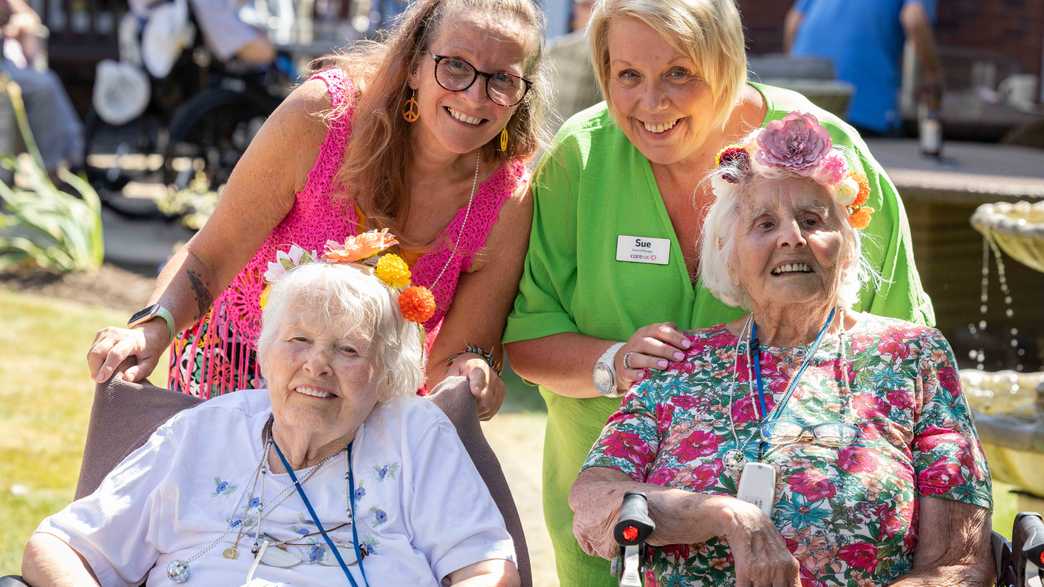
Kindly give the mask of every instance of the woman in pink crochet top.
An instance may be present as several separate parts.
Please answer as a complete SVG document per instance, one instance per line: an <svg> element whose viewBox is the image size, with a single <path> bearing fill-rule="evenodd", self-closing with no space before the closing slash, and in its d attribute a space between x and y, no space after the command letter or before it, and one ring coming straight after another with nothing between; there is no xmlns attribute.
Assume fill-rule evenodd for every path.
<svg viewBox="0 0 1044 587"><path fill-rule="evenodd" d="M318 61L325 68L296 89L267 121L235 168L211 221L164 267L148 306L127 327L100 330L87 357L93 378L107 380L128 356L138 360L124 375L133 382L146 378L171 342L170 388L203 397L264 385L254 358L260 319L259 297L267 264L294 245L321 252L327 240L339 241L370 228L390 228L400 241L400 254L410 263L415 283L430 287L436 298L436 313L425 325L428 335L427 385L434 385L449 375L466 375L478 400L481 417L490 418L503 402L504 386L497 372L503 326L514 297L526 249L531 216L524 161L538 149L544 99L540 64L543 18L533 0L417 0L383 43L358 43L346 53Z"/></svg>

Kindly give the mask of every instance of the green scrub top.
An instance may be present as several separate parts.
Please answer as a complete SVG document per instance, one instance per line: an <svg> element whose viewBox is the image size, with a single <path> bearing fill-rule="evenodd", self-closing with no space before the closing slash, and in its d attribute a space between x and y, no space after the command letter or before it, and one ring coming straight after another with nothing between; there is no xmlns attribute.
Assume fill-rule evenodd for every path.
<svg viewBox="0 0 1044 587"><path fill-rule="evenodd" d="M603 339L625 341L640 327L657 322L673 322L683 330L701 328L736 319L745 313L716 299L701 283L691 283L678 241L648 160L631 144L601 103L572 117L563 125L538 167L532 185L534 217L523 277L505 332L504 342L529 340L561 333L577 333ZM934 314L915 269L908 220L896 189L857 133L850 126L793 91L751 83L766 100L767 113L762 126L793 111L813 113L829 131L835 144L851 148L863 164L871 189L868 204L876 210L863 239L864 256L882 277L881 283L866 286L855 309L933 326ZM589 450L620 401L612 398L573 399L539 386L548 409L543 466L543 502L545 518L555 550L558 575L562 585L591 586L617 584L609 574L608 561L583 554L572 535L572 514L567 502L569 491ZM667 264L617 261L617 242L620 235L670 240Z"/></svg>

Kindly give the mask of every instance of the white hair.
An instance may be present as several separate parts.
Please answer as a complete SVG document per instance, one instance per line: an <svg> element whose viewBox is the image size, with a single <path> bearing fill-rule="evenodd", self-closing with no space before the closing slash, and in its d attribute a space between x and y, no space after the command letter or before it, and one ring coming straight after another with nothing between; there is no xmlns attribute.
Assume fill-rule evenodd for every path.
<svg viewBox="0 0 1044 587"><path fill-rule="evenodd" d="M744 172L724 164L709 176L716 197L709 209L703 224L700 247L699 272L704 286L719 299L729 305L751 310L751 300L730 269L734 261L737 234L741 213L740 202L753 194L758 185L791 177L806 181L811 189L818 189L829 195L828 190L811 179L774 168L761 174L748 171ZM842 265L837 291L837 305L850 310L858 300L861 289L867 281L877 281L876 273L863 256L860 234L850 225L846 208L833 197L828 197L832 212L840 221L840 229L844 243L839 261ZM724 179L725 174L738 179L738 183L732 183Z"/></svg>
<svg viewBox="0 0 1044 587"><path fill-rule="evenodd" d="M424 382L423 332L417 324L405 320L400 313L395 292L373 275L370 267L316 262L294 268L272 285L262 316L262 326L257 344L259 361L263 362L267 350L276 337L289 309L298 304L319 315L324 323L330 323L346 332L356 332L370 340L370 357L379 401L386 401L396 396L415 393Z"/></svg>

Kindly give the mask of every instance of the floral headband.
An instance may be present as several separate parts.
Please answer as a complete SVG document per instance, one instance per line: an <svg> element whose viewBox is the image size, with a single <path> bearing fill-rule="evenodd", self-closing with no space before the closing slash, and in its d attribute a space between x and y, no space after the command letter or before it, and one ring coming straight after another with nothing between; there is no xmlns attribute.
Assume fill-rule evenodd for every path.
<svg viewBox="0 0 1044 587"><path fill-rule="evenodd" d="M860 166L850 165L842 150L834 147L829 133L812 114L793 112L781 120L774 121L749 135L743 143L724 148L717 156L715 165L723 171L716 176L730 184L735 184L752 175L766 176L776 169L812 179L826 188L846 208L850 225L856 229L864 229L869 225L874 209L866 205L870 191L867 179ZM716 182L715 191L728 188Z"/></svg>
<svg viewBox="0 0 1044 587"><path fill-rule="evenodd" d="M288 251L278 251L275 262L269 262L263 277L267 285L259 300L260 306L264 308L271 285L293 268L309 263L318 262L341 264L360 264L372 268L376 277L387 286L398 292L398 303L401 314L408 321L422 324L432 317L436 309L434 296L428 287L411 285L412 275L408 265L399 255L383 252L399 243L387 229L369 231L346 239L343 244L337 241L326 241L324 254L320 257L315 251L309 251L293 244Z"/></svg>

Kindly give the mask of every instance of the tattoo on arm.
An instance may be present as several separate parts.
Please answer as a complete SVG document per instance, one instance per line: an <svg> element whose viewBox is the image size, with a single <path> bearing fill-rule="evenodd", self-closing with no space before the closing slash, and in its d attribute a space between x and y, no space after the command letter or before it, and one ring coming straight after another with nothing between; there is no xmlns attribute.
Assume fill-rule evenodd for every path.
<svg viewBox="0 0 1044 587"><path fill-rule="evenodd" d="M199 274L193 270L189 269L187 275L190 282L197 305L197 315L195 320L205 315L208 311L213 302L212 295Z"/></svg>

